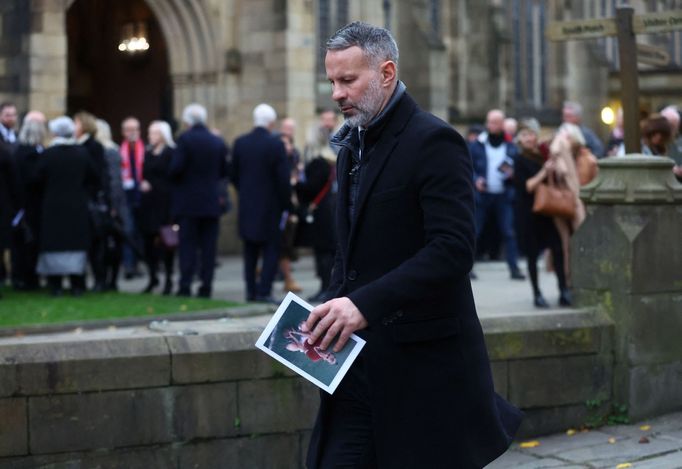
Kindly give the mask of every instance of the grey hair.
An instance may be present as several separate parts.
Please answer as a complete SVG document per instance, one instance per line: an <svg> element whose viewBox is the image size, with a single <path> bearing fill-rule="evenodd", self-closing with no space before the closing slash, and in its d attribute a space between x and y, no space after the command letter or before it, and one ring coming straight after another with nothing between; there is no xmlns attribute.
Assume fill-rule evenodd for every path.
<svg viewBox="0 0 682 469"><path fill-rule="evenodd" d="M272 106L263 103L255 107L253 111L253 118L254 126L259 127L267 127L277 120L277 116L276 112Z"/></svg>
<svg viewBox="0 0 682 469"><path fill-rule="evenodd" d="M389 60L398 65L399 56L399 52L397 44L390 32L386 29L362 22L356 21L345 26L338 30L326 43L326 50L331 51L344 50L354 46L359 47L364 53L369 63L375 65L383 61Z"/></svg>
<svg viewBox="0 0 682 469"><path fill-rule="evenodd" d="M563 103L563 107L570 110L572 113L578 117L582 117L583 113L583 108L581 104L576 102L570 101L566 101Z"/></svg>
<svg viewBox="0 0 682 469"><path fill-rule="evenodd" d="M183 111L182 116L182 121L188 125L193 126L199 124L205 124L207 120L207 112L205 107L197 103L193 103L186 106Z"/></svg>
<svg viewBox="0 0 682 469"><path fill-rule="evenodd" d="M51 120L48 125L50 132L56 137L68 138L72 138L75 131L75 126L74 122L70 117L66 116L61 116Z"/></svg>
<svg viewBox="0 0 682 469"><path fill-rule="evenodd" d="M43 145L45 144L47 134L47 130L44 122L36 120L30 119L24 121L19 133L19 143L32 146Z"/></svg>
<svg viewBox="0 0 682 469"><path fill-rule="evenodd" d="M164 140L165 145L171 148L175 148L176 145L173 139L172 131L170 126L167 122L160 120L155 120L150 124L150 128L153 126L157 127L162 136Z"/></svg>

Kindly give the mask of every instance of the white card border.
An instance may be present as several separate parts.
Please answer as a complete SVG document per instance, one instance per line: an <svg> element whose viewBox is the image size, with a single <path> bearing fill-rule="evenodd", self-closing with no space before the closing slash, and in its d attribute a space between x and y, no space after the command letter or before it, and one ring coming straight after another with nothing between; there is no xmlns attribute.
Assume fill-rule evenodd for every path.
<svg viewBox="0 0 682 469"><path fill-rule="evenodd" d="M353 333L349 339L355 342L348 357L329 385L324 384L316 378L266 347L264 344L269 337L291 302L295 302L311 312L314 307L293 293L289 292L284 299L268 323L255 344L256 347L330 394L334 392L366 343L366 341Z"/></svg>

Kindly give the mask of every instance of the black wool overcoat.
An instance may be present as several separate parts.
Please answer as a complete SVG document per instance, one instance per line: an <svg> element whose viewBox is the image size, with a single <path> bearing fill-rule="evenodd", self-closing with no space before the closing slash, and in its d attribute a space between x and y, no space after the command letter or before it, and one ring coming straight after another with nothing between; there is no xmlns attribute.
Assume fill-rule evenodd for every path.
<svg viewBox="0 0 682 469"><path fill-rule="evenodd" d="M376 127L366 130L362 172L354 221L349 220L348 197L352 149L347 146L340 151L337 163L339 190L337 202L338 247L332 280L337 297L348 296L369 322L369 327L357 333L368 341L362 352L371 399L374 450L380 469L455 469L483 467L508 449L523 414L494 393L489 361L468 275L474 262L475 241L472 163L464 140L451 126L419 108L406 92ZM312 437L308 465L316 468L320 441L324 441L326 410L330 397L322 391L318 423Z"/></svg>
<svg viewBox="0 0 682 469"><path fill-rule="evenodd" d="M40 245L40 252L84 251L90 249L91 233L88 206L89 195L100 185L99 170L86 149L80 145L57 145L46 149L37 167L37 185L42 195Z"/></svg>

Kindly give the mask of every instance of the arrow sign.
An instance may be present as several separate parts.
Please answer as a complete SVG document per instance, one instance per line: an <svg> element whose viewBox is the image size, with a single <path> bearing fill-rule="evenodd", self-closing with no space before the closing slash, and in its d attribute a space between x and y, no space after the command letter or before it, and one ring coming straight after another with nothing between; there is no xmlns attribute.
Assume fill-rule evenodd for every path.
<svg viewBox="0 0 682 469"><path fill-rule="evenodd" d="M618 33L615 18L604 18L602 19L579 20L555 22L549 22L546 33L548 39L552 41L561 41L598 38L608 36L614 36Z"/></svg>
<svg viewBox="0 0 682 469"><path fill-rule="evenodd" d="M664 67L670 65L670 55L666 50L645 44L637 43L637 61L652 66Z"/></svg>
<svg viewBox="0 0 682 469"><path fill-rule="evenodd" d="M635 15L633 19L633 29L636 34L648 34L669 32L678 30L682 30L682 11L668 11L641 15Z"/></svg>

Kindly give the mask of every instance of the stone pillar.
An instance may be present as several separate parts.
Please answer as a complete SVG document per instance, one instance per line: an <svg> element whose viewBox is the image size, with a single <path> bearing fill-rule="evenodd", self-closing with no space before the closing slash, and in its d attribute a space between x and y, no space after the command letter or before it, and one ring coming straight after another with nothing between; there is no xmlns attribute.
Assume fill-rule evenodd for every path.
<svg viewBox="0 0 682 469"><path fill-rule="evenodd" d="M639 155L601 160L599 177L580 192L587 209L587 219L573 237L571 261L577 306L601 305L615 322L615 362L613 403L627 405L629 417L636 420L682 408L682 240L682 187L672 174L673 163L671 159Z"/></svg>

